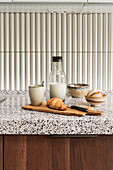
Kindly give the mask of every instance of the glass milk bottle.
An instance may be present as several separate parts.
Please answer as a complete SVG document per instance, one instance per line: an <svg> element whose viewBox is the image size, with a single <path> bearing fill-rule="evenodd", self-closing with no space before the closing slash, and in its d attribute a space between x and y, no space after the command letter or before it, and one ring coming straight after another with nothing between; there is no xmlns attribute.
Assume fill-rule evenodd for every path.
<svg viewBox="0 0 113 170"><path fill-rule="evenodd" d="M60 56L54 56L56 57L52 57L52 71L51 71L49 79L50 83L50 98L57 97L63 99L61 100L65 100L66 90L66 78L65 74L63 70L63 66L62 57Z"/></svg>

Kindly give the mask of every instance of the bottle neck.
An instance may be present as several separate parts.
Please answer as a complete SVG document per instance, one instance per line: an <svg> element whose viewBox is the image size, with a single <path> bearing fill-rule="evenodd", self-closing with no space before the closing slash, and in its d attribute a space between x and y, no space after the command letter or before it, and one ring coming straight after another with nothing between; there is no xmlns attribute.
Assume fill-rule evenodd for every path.
<svg viewBox="0 0 113 170"><path fill-rule="evenodd" d="M62 62L63 61L58 61L60 62L52 62L52 71L54 72L55 71L62 70L63 69Z"/></svg>

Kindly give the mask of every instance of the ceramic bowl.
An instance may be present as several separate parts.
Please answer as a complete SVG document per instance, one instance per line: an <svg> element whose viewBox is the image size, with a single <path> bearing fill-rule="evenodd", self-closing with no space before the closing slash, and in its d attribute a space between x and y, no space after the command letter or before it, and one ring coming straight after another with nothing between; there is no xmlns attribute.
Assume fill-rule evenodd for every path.
<svg viewBox="0 0 113 170"><path fill-rule="evenodd" d="M72 97L79 98L86 96L89 89L89 85L87 84L68 84L67 86L68 90Z"/></svg>
<svg viewBox="0 0 113 170"><path fill-rule="evenodd" d="M85 96L87 102L91 104L92 106L97 107L101 105L103 102L104 104L104 100L105 101L107 96L106 95L105 93L103 96L104 97L93 97Z"/></svg>

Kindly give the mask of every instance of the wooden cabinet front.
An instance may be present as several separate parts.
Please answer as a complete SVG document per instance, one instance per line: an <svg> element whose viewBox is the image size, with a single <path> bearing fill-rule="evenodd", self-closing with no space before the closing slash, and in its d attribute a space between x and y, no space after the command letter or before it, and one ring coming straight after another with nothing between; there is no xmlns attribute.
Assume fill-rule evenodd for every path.
<svg viewBox="0 0 113 170"><path fill-rule="evenodd" d="M0 170L3 170L3 138L4 137L0 136Z"/></svg>
<svg viewBox="0 0 113 170"><path fill-rule="evenodd" d="M100 136L92 138L78 137L61 137L39 136L24 136L18 135L20 136L10 136L6 135L5 137L4 135L4 169L7 170L113 170L113 136Z"/></svg>

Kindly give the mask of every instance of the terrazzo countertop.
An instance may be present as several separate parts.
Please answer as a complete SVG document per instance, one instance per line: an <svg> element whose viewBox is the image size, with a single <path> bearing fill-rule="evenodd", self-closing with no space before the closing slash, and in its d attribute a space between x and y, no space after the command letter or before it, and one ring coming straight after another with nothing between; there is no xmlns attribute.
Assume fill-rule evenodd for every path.
<svg viewBox="0 0 113 170"><path fill-rule="evenodd" d="M106 92L107 96L107 98L106 102L99 107L98 110L103 110L105 115L101 116L88 116L82 117L68 116L55 114L40 112L34 111L24 110L21 108L22 106L30 103L28 93L27 91L0 91L0 134L28 134L51 135L56 134L58 135L63 134L67 135L68 134L76 135L81 134L93 135L94 134L113 134L113 92ZM85 100L86 99L76 99L72 98L68 95L67 94L66 103L67 104L87 104ZM49 97L49 93L50 92L46 91L44 101L45 101L50 98Z"/></svg>

